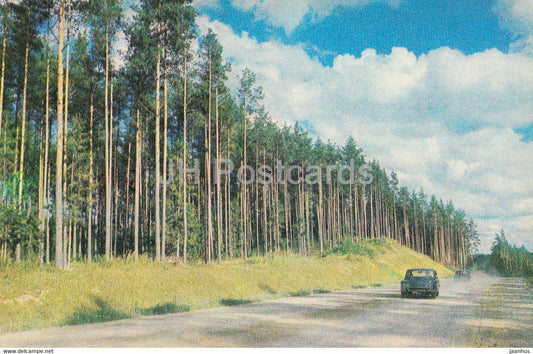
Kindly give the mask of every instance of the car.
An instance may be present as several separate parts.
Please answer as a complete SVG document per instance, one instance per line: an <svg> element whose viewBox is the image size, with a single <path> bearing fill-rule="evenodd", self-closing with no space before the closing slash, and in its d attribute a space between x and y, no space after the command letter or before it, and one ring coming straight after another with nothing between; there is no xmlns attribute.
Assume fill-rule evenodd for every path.
<svg viewBox="0 0 533 354"><path fill-rule="evenodd" d="M469 280L471 279L471 275L469 270L465 270L461 269L462 270L456 270L455 274L454 275L454 280L458 281L461 280Z"/></svg>
<svg viewBox="0 0 533 354"><path fill-rule="evenodd" d="M424 268L415 268L407 270L404 278L401 282L401 297L422 296L429 296L433 298L439 297L440 283L436 270Z"/></svg>

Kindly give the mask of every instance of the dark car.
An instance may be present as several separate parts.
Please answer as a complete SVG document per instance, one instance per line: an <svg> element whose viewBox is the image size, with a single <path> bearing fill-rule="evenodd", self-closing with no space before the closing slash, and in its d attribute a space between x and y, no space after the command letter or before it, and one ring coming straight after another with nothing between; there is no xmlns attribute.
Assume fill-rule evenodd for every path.
<svg viewBox="0 0 533 354"><path fill-rule="evenodd" d="M471 275L469 270L456 270L455 274L454 275L454 280L469 280L471 279Z"/></svg>
<svg viewBox="0 0 533 354"><path fill-rule="evenodd" d="M401 293L402 297L417 296L429 296L433 298L437 297L439 295L440 283L436 271L433 269L416 268L418 269L411 269L407 270L405 277L401 282Z"/></svg>

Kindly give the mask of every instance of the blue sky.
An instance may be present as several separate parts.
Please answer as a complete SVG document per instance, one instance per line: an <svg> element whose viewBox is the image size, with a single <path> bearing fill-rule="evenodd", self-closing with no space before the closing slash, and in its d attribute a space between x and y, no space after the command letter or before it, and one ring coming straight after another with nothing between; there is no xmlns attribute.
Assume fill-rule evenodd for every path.
<svg viewBox="0 0 533 354"><path fill-rule="evenodd" d="M230 87L235 88L243 67L253 69L266 95L264 102L273 119L281 124L303 123L317 136L342 144L352 135L369 157L378 159L388 170L397 172L402 183L412 189L424 188L426 192L454 202L474 218L481 235L481 251L488 252L495 233L504 228L510 241L533 249L533 112L533 0L329 0L194 0L199 16L197 24L201 34L213 29L224 47L227 60L233 63L233 71L228 78Z"/></svg>
<svg viewBox="0 0 533 354"><path fill-rule="evenodd" d="M442 47L456 49L467 55L495 48L504 53L509 52L511 44L523 36L502 25L501 14L494 10L497 6L496 1L480 0L465 1L461 0L405 0L393 5L384 1L376 1L363 6L335 6L328 16L319 20L311 13L307 13L294 29L272 24L269 18L258 18L253 11L244 11L233 5L231 0L220 0L215 2L216 6L202 6L198 8L200 14L229 25L238 34L246 33L260 42L276 40L288 45L302 45L309 56L317 58L323 65L331 66L335 57L344 54L359 56L365 49L372 48L379 54L389 54L393 47L404 47L417 56ZM533 141L533 124L513 129L526 141ZM455 128L462 132L473 130L470 124L456 124ZM309 124L303 120L304 126Z"/></svg>
<svg viewBox="0 0 533 354"><path fill-rule="evenodd" d="M265 19L256 21L253 13L240 10L231 5L230 0L221 0L217 8L201 8L200 13L208 15L211 19L220 21L229 25L238 33L245 31L261 42L276 39L288 44L304 43L309 54L318 56L322 64L331 65L334 55L345 54L360 55L364 49L373 48L380 54L388 54L393 47L404 47L418 55L443 46L461 50L466 55L493 48L506 52L516 36L500 27L497 14L492 10L495 2L484 0L465 1L461 0L450 1L434 0L414 0L402 1L399 6L391 6L384 2L378 2L355 8L340 6L334 9L331 15L319 21L313 20L311 15L305 17L299 26L287 33L283 27L274 26Z"/></svg>

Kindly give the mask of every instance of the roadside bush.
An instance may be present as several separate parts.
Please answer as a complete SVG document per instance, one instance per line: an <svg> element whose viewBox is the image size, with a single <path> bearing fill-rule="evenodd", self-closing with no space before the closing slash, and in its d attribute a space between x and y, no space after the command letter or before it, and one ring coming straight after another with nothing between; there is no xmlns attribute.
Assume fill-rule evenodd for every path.
<svg viewBox="0 0 533 354"><path fill-rule="evenodd" d="M354 255L358 256L374 258L376 255L384 253L382 248L388 246L387 241L383 239L379 239L367 240L355 243L353 239L346 238L341 241L341 244L325 254L326 256L331 255Z"/></svg>

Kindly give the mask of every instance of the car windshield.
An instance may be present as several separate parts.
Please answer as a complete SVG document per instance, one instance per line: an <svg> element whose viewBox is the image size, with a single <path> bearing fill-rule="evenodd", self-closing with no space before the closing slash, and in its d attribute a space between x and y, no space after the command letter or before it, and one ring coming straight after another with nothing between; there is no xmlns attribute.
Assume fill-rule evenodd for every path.
<svg viewBox="0 0 533 354"><path fill-rule="evenodd" d="M422 269L423 270L409 270L406 275L407 278L422 278L433 277L435 276L434 271L430 270L426 270Z"/></svg>

